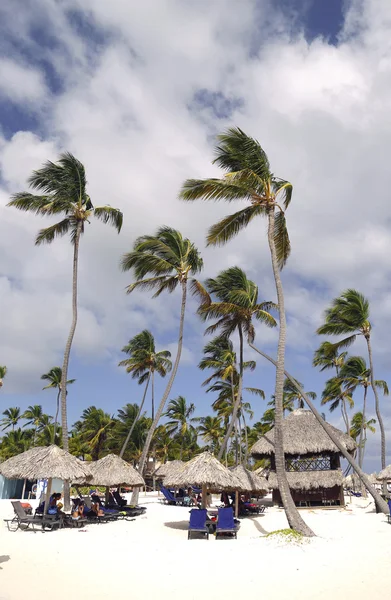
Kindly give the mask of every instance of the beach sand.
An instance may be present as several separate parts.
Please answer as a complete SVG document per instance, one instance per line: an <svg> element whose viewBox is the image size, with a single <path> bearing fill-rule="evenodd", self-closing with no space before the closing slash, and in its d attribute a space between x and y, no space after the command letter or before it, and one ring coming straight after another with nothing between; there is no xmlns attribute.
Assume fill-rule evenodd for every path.
<svg viewBox="0 0 391 600"><path fill-rule="evenodd" d="M134 521L87 525L83 530L71 529L49 532L9 532L2 519L14 515L9 500L0 500L0 600L42 600L45 596L61 600L95 600L127 598L134 600L161 598L193 600L210 599L266 598L296 600L337 600L352 597L356 600L373 597L387 598L391 596L391 526L384 515L375 513L373 503L366 499L357 499L344 510L302 510L304 518L318 536L306 543L298 545L284 543L264 537L266 533L287 527L284 511L270 506L262 516L242 519L237 540L215 540L213 534L208 540L187 540L188 508L159 504L156 494L142 495L139 503L148 506L147 513Z"/></svg>

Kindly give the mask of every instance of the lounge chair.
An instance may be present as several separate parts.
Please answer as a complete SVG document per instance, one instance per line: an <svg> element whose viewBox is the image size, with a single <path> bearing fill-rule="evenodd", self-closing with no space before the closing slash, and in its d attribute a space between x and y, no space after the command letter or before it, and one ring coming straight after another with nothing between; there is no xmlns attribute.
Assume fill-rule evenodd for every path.
<svg viewBox="0 0 391 600"><path fill-rule="evenodd" d="M174 505L183 505L183 498L184 497L176 498L169 489L162 486L161 487L161 491L164 496L164 498L163 503L165 500L167 504Z"/></svg>
<svg viewBox="0 0 391 600"><path fill-rule="evenodd" d="M234 520L234 515L232 507L227 507L225 508L218 508L218 518L216 528L216 541L220 534L231 534L237 540L237 534L238 526Z"/></svg>
<svg viewBox="0 0 391 600"><path fill-rule="evenodd" d="M10 501L14 509L15 516L11 519L3 519L7 524L7 528L11 531L16 531L17 529L26 530L31 526L33 531L37 526L43 530L48 527L51 531L55 527L60 527L60 521L57 517L57 515L49 516L51 515L34 516L26 514L25 510L19 501Z"/></svg>
<svg viewBox="0 0 391 600"><path fill-rule="evenodd" d="M209 529L206 524L207 516L207 509L191 509L190 512L190 518L188 530L188 539L190 539L193 532L199 533L207 537L205 538L209 540Z"/></svg>
<svg viewBox="0 0 391 600"><path fill-rule="evenodd" d="M143 514L146 512L147 508L143 506L136 505L134 506L126 504L126 499L122 498L118 491L109 494L109 502L108 507L113 508L117 510L126 512L128 516L135 517Z"/></svg>

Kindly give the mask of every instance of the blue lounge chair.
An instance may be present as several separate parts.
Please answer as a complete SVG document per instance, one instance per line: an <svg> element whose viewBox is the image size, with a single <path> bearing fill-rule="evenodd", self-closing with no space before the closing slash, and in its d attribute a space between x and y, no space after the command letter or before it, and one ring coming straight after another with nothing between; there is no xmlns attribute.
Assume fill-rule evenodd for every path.
<svg viewBox="0 0 391 600"><path fill-rule="evenodd" d="M190 512L190 518L188 532L188 539L191 539L191 534L194 532L202 534L206 536L206 539L209 539L209 530L206 525L207 513L207 509L192 509Z"/></svg>
<svg viewBox="0 0 391 600"><path fill-rule="evenodd" d="M232 507L228 507L224 508L218 508L218 518L216 528L216 541L219 535L228 533L232 534L235 539L237 539L237 533L238 527L234 520L234 515Z"/></svg>
<svg viewBox="0 0 391 600"><path fill-rule="evenodd" d="M183 504L183 497L179 498L176 498L169 489L162 486L161 487L161 491L164 496L164 497L168 504L172 505Z"/></svg>

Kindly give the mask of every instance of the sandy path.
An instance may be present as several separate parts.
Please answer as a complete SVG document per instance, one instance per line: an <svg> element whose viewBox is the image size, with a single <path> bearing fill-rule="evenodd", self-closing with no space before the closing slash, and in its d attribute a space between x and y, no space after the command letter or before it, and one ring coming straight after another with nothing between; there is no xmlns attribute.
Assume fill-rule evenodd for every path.
<svg viewBox="0 0 391 600"><path fill-rule="evenodd" d="M350 511L304 511L305 518L319 537L302 546L282 545L263 537L263 533L285 527L287 522L282 511L268 508L264 516L243 520L237 540L197 540L187 541L188 508L159 505L154 498L147 498L148 510L145 517L138 517L136 521L89 525L86 532L66 529L49 533L8 532L2 521L0 527L0 600L40 600L48 594L57 600L98 600L129 597L133 600L167 597L171 600L221 598L228 600L244 596L299 600L338 600L353 595L355 600L376 596L387 598L391 581L391 528L383 515L376 515L368 501L357 501ZM0 501L0 518L10 515L10 501Z"/></svg>

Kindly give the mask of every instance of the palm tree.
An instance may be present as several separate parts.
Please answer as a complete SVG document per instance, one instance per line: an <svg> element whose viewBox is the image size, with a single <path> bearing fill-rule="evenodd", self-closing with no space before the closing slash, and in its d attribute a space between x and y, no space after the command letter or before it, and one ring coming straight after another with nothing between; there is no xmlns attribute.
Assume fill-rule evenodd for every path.
<svg viewBox="0 0 391 600"><path fill-rule="evenodd" d="M22 417L20 413L20 408L16 407L12 407L3 411L4 418L2 419L1 424L3 427L2 431L4 431L10 427L12 427L12 431L14 431L17 424Z"/></svg>
<svg viewBox="0 0 391 600"><path fill-rule="evenodd" d="M328 404L330 412L332 412L339 407L341 407L341 411L345 424L347 433L349 436L350 428L349 417L347 411L347 406L353 409L354 403L350 390L344 389L342 386L341 378L339 376L335 376L326 381L325 387L322 393L321 405L325 405Z"/></svg>
<svg viewBox="0 0 391 600"><path fill-rule="evenodd" d="M167 430L166 425L161 425L156 428L154 436L154 446L156 451L156 455L159 461L164 463L179 456L180 446L178 439L176 437L172 437Z"/></svg>
<svg viewBox="0 0 391 600"><path fill-rule="evenodd" d="M143 408L149 384L151 381L152 401L152 420L154 420L154 415L155 411L154 404L154 376L156 371L163 378L172 369L171 354L167 349L156 353L154 337L150 331L145 330L132 338L122 351L130 357L123 360L118 365L126 367L127 373L131 373L133 379L138 379L139 386L146 382L142 401L139 408L139 413L133 421L120 453L120 457L122 457L128 444L134 428Z"/></svg>
<svg viewBox="0 0 391 600"><path fill-rule="evenodd" d="M368 352L371 384L375 400L375 408L381 436L381 459L382 469L386 468L386 441L383 421L380 410L379 399L375 382L371 341L371 331L372 327L369 318L370 314L369 301L360 293L353 289L348 289L333 301L331 307L326 310L324 324L318 328L317 333L321 335L339 335L350 334L348 337L340 341L335 344L337 348L347 347L353 343L358 335L362 335L365 338Z"/></svg>
<svg viewBox="0 0 391 600"><path fill-rule="evenodd" d="M277 296L280 325L278 345L275 393L276 401L275 440L275 451L276 471L280 493L289 525L305 535L312 536L312 532L302 519L292 499L285 470L282 427L283 413L283 394L285 359L286 323L283 288L280 273L290 254L290 243L284 215L292 199L292 184L285 180L276 177L271 171L268 157L258 142L238 128L230 128L219 137L215 161L226 173L221 179L187 180L183 185L180 195L183 200L192 201L199 199L219 201L224 200L230 202L236 200L246 201L248 206L225 218L211 227L207 239L209 245L225 244L242 230L257 216L268 217L268 241Z"/></svg>
<svg viewBox="0 0 391 600"><path fill-rule="evenodd" d="M179 365L182 351L184 322L189 277L198 273L203 269L203 262L197 249L189 239L183 237L180 232L169 227L164 226L158 229L154 236L145 235L137 239L131 252L123 256L121 265L124 272L134 268L136 281L127 288L128 294L137 289L156 290L153 297L157 297L164 291L173 292L179 285L182 295L177 353L171 374L151 427L148 433L143 451L140 458L139 471L143 472L154 432L164 410L165 404L172 387ZM135 488L132 498L132 503L137 503L138 497L138 492Z"/></svg>
<svg viewBox="0 0 391 600"><path fill-rule="evenodd" d="M58 390L57 395L56 409L55 418L53 426L53 443L56 443L57 432L56 431L58 420L59 407L60 403L61 389L62 375L62 371L61 367L56 366L56 367L51 368L49 372L41 376L41 380L49 381L50 383L43 388L43 390L53 388ZM77 380L71 379L66 381L67 386L74 383Z"/></svg>
<svg viewBox="0 0 391 600"><path fill-rule="evenodd" d="M2 367L0 364L0 389L3 385L3 381L7 374L7 367L3 365Z"/></svg>
<svg viewBox="0 0 391 600"><path fill-rule="evenodd" d="M373 433L376 431L374 425L376 424L376 420L372 418L373 419L364 420L362 412L358 412L353 415L351 425L350 434L356 441L358 437L360 438L359 445L359 453L361 449L362 461L364 457L365 446L367 439L367 430ZM364 432L364 435L361 433Z"/></svg>
<svg viewBox="0 0 391 600"><path fill-rule="evenodd" d="M370 369L368 369L364 358L359 356L352 356L346 360L340 371L340 378L343 388L351 394L352 394L360 387L364 389L363 402L363 406L361 414L363 427L360 434L359 449L359 464L362 469L363 464L364 444L364 427L366 416L366 402L368 389L371 385ZM374 385L383 392L383 394L388 396L389 392L387 384L384 380L375 380Z"/></svg>
<svg viewBox="0 0 391 600"><path fill-rule="evenodd" d="M75 431L71 431L71 435L69 441L69 449L70 453L74 455L80 459L90 461L92 460L90 444L84 440L81 433L76 433Z"/></svg>
<svg viewBox="0 0 391 600"><path fill-rule="evenodd" d="M297 387L292 384L289 379L286 378L284 382L284 398L286 402L291 404L293 409L295 401L297 404L297 408L304 408L305 405L304 400L302 393L298 391ZM307 391L305 394L313 400L315 400L317 396L315 392L311 391ZM303 389L303 383L297 382L299 387Z"/></svg>
<svg viewBox="0 0 391 600"><path fill-rule="evenodd" d="M180 439L180 460L182 460L183 444L186 434L190 431L195 429L192 424L195 420L190 416L194 413L195 407L194 403L187 404L186 399L182 396L178 396L178 398L171 400L168 405L168 409L165 415L171 420L165 424L169 435L179 435Z"/></svg>
<svg viewBox="0 0 391 600"><path fill-rule="evenodd" d="M270 327L276 326L276 321L268 311L276 306L271 302L258 302L258 287L255 283L248 279L244 271L238 267L232 267L220 273L215 279L210 278L205 282L205 286L197 285L196 291L202 300L198 312L204 320L217 319L215 323L206 329L206 334L213 333L220 328L222 336L228 338L237 330L239 338L239 371L238 392L233 407L232 417L221 448L218 455L218 460L222 458L235 425L240 404L242 400L244 361L243 355L244 349L244 335L249 343L255 339L255 329L253 323L253 318ZM217 297L217 302L212 300L213 295ZM233 369L230 374L233 378Z"/></svg>
<svg viewBox="0 0 391 600"><path fill-rule="evenodd" d="M82 412L81 420L74 424L75 433L80 433L82 440L89 443L91 451L91 458L95 461L102 457L102 454L106 443L115 424L113 417L103 411L103 409L99 409L94 406L90 406Z"/></svg>
<svg viewBox="0 0 391 600"><path fill-rule="evenodd" d="M33 430L27 430L23 431L20 427L18 429L7 432L1 439L0 444L0 455L3 460L10 458L19 454L29 449L31 445Z"/></svg>
<svg viewBox="0 0 391 600"><path fill-rule="evenodd" d="M324 341L314 353L313 366L320 367L321 372L334 368L336 369L337 380L339 376L339 370L343 365L348 354L346 351L340 353L337 347L329 341ZM344 421L348 436L350 427L345 397L345 392L341 388L339 392L334 384L332 394L339 398L338 404L340 404L342 416ZM325 390L324 395L329 396L328 390ZM348 399L349 405L352 401ZM334 408L330 408L330 410L334 410Z"/></svg>
<svg viewBox="0 0 391 600"><path fill-rule="evenodd" d="M36 437L37 432L41 425L45 425L53 418L43 413L41 404L28 407L21 417L22 418L27 420L27 423L23 426L25 427L33 425L33 432L34 430L33 439L33 446L35 445Z"/></svg>
<svg viewBox="0 0 391 600"><path fill-rule="evenodd" d="M51 418L46 415L43 415L43 419L39 427L36 438L38 446L46 446L56 444L55 437L55 433L58 438L57 445L61 447L61 427L54 427L54 423L51 422Z"/></svg>
<svg viewBox="0 0 391 600"><path fill-rule="evenodd" d="M221 418L216 416L207 416L199 418L200 424L198 428L198 432L205 441L210 443L210 449L215 453L224 435L224 432L222 428Z"/></svg>
<svg viewBox="0 0 391 600"><path fill-rule="evenodd" d="M8 205L23 211L29 211L41 216L63 215L62 220L46 228L40 230L34 244L52 243L55 238L70 234L71 242L73 246L72 322L64 353L61 384L61 404L63 447L68 452L67 401L67 378L70 353L77 322L77 296L78 274L78 261L80 237L84 233L85 225L93 216L105 223L110 223L120 232L122 225L123 217L122 212L107 205L95 208L86 190L87 184L84 165L67 151L61 155L57 163L48 161L38 170L33 172L28 181L31 188L43 194L37 195L27 192L15 193ZM69 494L64 494L65 508L69 508Z"/></svg>

